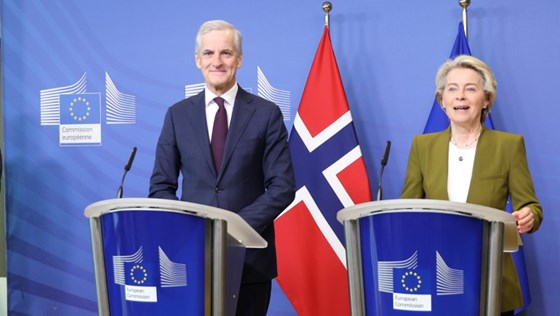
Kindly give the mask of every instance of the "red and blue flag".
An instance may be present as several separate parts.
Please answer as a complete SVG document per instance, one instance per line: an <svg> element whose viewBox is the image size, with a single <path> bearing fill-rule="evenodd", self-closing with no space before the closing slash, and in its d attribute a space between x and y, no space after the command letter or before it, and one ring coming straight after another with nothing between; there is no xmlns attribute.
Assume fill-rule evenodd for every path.
<svg viewBox="0 0 560 316"><path fill-rule="evenodd" d="M371 200L370 185L349 107L332 46L328 27L325 28L309 74L290 136L289 141L295 172L297 188L295 200L275 221L279 276L278 282L299 315L350 315L350 309L343 226L336 220L336 213L343 208Z"/></svg>

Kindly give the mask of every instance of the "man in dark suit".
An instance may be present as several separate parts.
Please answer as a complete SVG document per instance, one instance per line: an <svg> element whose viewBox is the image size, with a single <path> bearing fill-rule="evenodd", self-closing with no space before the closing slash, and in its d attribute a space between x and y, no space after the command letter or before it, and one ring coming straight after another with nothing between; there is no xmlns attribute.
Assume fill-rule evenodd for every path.
<svg viewBox="0 0 560 316"><path fill-rule="evenodd" d="M195 60L205 79L205 89L201 93L176 103L168 109L157 147L154 169L151 179L149 196L155 198L177 199L178 177L182 176L182 189L181 200L218 207L237 213L269 243L266 249L247 249L236 315L266 315L271 294L271 281L277 274L273 221L293 200L295 192L295 179L287 139L288 134L279 108L273 103L245 91L237 84L236 72L242 63L242 34L230 24L224 21L208 21L201 26L196 38ZM217 126L221 120L227 127L225 132ZM219 140L217 135L225 133L225 142ZM219 118L224 109L227 114ZM221 142L221 148L214 147Z"/></svg>

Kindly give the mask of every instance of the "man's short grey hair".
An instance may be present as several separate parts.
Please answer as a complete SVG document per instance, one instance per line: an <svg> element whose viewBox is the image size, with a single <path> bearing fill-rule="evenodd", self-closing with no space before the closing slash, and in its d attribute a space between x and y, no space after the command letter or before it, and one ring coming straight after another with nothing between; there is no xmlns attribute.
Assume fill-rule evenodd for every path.
<svg viewBox="0 0 560 316"><path fill-rule="evenodd" d="M231 30L234 35L234 45L237 53L241 56L242 54L242 35L240 31L236 29L233 25L223 20L212 20L206 22L201 25L198 31L195 42L195 54L199 54L202 43L202 36L212 31L219 30Z"/></svg>

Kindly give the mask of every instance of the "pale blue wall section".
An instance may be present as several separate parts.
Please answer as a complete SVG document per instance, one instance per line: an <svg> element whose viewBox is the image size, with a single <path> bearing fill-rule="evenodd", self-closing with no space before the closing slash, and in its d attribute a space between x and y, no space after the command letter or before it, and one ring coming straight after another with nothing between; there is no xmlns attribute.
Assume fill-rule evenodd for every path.
<svg viewBox="0 0 560 316"><path fill-rule="evenodd" d="M200 23L209 19L225 19L236 25L244 33L244 63L238 77L240 84L256 93L258 67L273 87L289 92L293 119L322 31L324 19L320 1L284 1L279 7L277 2L216 0L211 5L204 3L136 1L133 5L106 0L88 2L75 0L43 2L35 1L3 0L2 7L3 88L8 250L9 308L15 313L34 314L57 309L58 315L96 315L96 302L88 223L83 215L83 207L95 201L114 197L130 150L135 145L139 152L124 189L125 197L146 196L156 142L166 108L185 96L185 86L201 83L201 76L193 61L194 36ZM397 198L400 192L412 136L422 132L433 101L435 72L450 52L461 15L458 1L440 0L418 2L389 0L333 1L334 8L331 15L331 37L372 184L378 183L379 161L387 140L392 140L392 150L383 181L385 198ZM525 135L527 153L537 192L545 211L545 221L537 234L525 238L525 250L533 298L526 315L555 315L556 311L551 302L560 281L555 262L560 255L560 241L555 237L560 230L559 199L555 189L559 187L559 103L557 99L560 47L560 7L552 0L528 1L472 1L469 13L469 42L472 53L486 61L494 69L498 82L498 99L492 113L495 128ZM61 146L59 127L48 114L48 102L40 98L63 86L75 92L99 93L101 146ZM119 121L106 115L108 106L133 107L135 124L111 124ZM293 310L275 286L270 315L294 314ZM128 101L110 103L115 95ZM85 73L86 86L77 87ZM26 301L20 300L23 283ZM108 81L116 88L107 90Z"/></svg>

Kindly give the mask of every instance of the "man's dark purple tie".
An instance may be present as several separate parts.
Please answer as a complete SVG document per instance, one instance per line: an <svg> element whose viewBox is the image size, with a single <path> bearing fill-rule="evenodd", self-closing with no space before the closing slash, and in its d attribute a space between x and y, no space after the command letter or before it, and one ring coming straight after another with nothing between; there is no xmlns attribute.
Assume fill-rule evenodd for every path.
<svg viewBox="0 0 560 316"><path fill-rule="evenodd" d="M228 129L227 122L227 114L224 105L224 99L220 97L217 97L213 100L218 104L219 108L216 114L215 118L212 132L211 145L214 162L216 171L220 170L227 133Z"/></svg>

